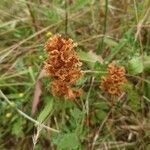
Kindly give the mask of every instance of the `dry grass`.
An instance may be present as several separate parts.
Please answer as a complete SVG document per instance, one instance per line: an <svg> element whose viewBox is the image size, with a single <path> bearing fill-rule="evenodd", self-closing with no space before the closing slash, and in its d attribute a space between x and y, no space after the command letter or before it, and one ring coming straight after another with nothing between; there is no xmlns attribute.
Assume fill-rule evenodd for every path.
<svg viewBox="0 0 150 150"><path fill-rule="evenodd" d="M150 149L150 121L150 50L150 0L68 0L64 1L58 0L36 0L32 1L26 0L0 0L0 7L0 89L2 92L0 94L0 149L16 149L20 150L33 149L74 149L105 150L109 149L126 150L146 150ZM67 101L62 98L53 97L49 89L49 84L52 80L47 78L40 79L42 84L41 100L37 108L37 113L33 118L29 117L31 113L34 88L37 79L43 67L43 62L47 56L44 50L44 44L51 34L56 34L59 33L69 37L79 44L77 53L83 63L82 68L84 75L78 82L76 86L83 89L83 95L74 101ZM107 71L107 65L112 62L125 67L128 84L124 85L124 92L119 97L109 95L99 88L101 77L106 75ZM45 128L50 128L59 129L60 133L51 132ZM33 126L38 123L43 125L42 128Z"/></svg>

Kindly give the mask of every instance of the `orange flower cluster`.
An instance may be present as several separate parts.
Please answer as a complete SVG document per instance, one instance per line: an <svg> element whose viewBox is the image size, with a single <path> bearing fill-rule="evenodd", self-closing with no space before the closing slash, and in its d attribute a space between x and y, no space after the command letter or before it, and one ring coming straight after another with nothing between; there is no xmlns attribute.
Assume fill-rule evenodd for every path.
<svg viewBox="0 0 150 150"><path fill-rule="evenodd" d="M45 65L44 67L48 75L53 78L52 85L52 94L55 96L63 96L69 99L73 99L78 96L80 95L80 91L72 88L75 84L76 82L81 76L82 75L80 67L81 66L81 62L80 62L78 57L77 54L74 49L77 45L78 44L73 43L73 40L71 39L66 39L61 36L62 35L56 34L58 35L55 35L48 40L45 46L45 48L48 53L48 57L46 61L45 60Z"/></svg>
<svg viewBox="0 0 150 150"><path fill-rule="evenodd" d="M120 96L121 95L123 91L122 90L122 86L127 80L125 76L125 69L124 67L120 67L116 66L113 64L109 64L108 67L108 75L106 77L102 77L102 79L100 87L105 91L112 95Z"/></svg>

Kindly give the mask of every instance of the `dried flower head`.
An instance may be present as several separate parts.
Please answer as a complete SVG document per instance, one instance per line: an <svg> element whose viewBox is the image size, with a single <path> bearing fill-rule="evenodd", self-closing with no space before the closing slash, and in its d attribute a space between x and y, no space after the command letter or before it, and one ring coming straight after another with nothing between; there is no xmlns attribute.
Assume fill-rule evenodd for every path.
<svg viewBox="0 0 150 150"><path fill-rule="evenodd" d="M75 98L80 96L81 94L81 90L79 89L72 89L68 83L60 80L54 80L52 83L52 87L51 87L53 95L55 96L68 98L69 99L75 99Z"/></svg>
<svg viewBox="0 0 150 150"><path fill-rule="evenodd" d="M72 90L71 87L75 85L76 81L80 78L82 74L80 69L81 63L78 58L77 54L74 49L74 48L78 45L74 43L72 39L66 39L61 36L62 35L56 34L58 35L55 35L48 40L45 46L45 48L48 54L48 57L45 63L44 67L48 75L49 76L53 78L52 87L52 92L54 96L64 96L70 99L70 98L74 98L78 95L76 90Z"/></svg>
<svg viewBox="0 0 150 150"><path fill-rule="evenodd" d="M108 67L108 75L104 77L101 78L101 83L100 87L105 91L112 95L115 95L119 96L121 95L123 91L122 90L122 86L127 80L125 76L125 68L123 67L119 67L113 64L109 64Z"/></svg>

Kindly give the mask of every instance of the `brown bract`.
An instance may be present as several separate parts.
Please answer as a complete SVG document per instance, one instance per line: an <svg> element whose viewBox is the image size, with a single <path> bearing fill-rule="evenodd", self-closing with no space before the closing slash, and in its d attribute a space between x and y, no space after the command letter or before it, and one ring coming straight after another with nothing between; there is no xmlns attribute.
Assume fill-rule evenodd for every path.
<svg viewBox="0 0 150 150"><path fill-rule="evenodd" d="M75 84L76 82L81 76L82 75L80 67L81 67L81 62L80 62L78 57L77 54L74 49L77 45L78 44L73 43L73 40L71 39L66 39L61 36L62 35L56 34L58 35L55 35L48 40L45 46L45 48L48 54L48 57L46 61L45 62L44 69L45 69L48 76L52 77L53 81L52 82L52 94L55 96L64 96L69 99L72 99L79 95L78 92L79 94L78 90L73 90L72 88Z"/></svg>
<svg viewBox="0 0 150 150"><path fill-rule="evenodd" d="M125 76L125 68L123 67L119 67L113 64L109 64L108 67L108 75L104 77L101 78L101 83L100 87L106 92L107 92L112 95L120 96L123 92L122 85L127 82L127 80Z"/></svg>

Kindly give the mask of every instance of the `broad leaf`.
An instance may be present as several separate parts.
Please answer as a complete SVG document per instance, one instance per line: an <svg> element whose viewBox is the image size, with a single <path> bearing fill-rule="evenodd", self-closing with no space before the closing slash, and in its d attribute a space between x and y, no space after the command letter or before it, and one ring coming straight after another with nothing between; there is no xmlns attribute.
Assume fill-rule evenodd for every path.
<svg viewBox="0 0 150 150"><path fill-rule="evenodd" d="M63 134L62 138L61 138L59 143L58 144L58 149L61 150L66 150L69 149L67 150L71 149L69 150L76 149L79 147L80 143L78 138L76 134L74 133L69 133L64 135Z"/></svg>
<svg viewBox="0 0 150 150"><path fill-rule="evenodd" d="M129 73L135 75L139 73L142 73L143 71L143 67L144 69L142 59L141 57L137 57L132 59L131 59L128 64L128 69Z"/></svg>

